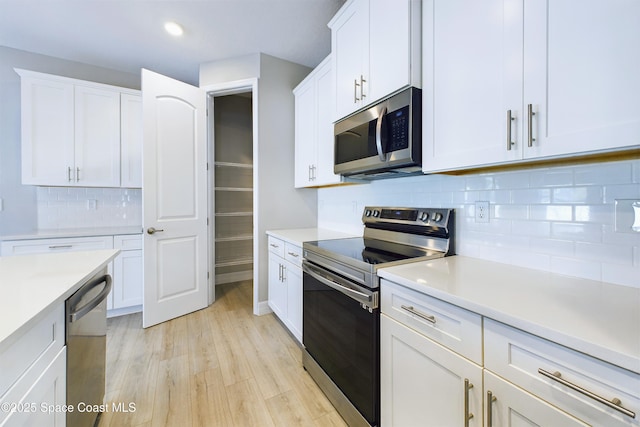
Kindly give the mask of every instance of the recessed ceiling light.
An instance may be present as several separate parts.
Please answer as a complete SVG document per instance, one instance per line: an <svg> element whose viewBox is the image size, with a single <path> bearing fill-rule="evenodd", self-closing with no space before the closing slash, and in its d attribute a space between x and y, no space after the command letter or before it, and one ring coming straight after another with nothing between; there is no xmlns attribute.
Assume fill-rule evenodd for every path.
<svg viewBox="0 0 640 427"><path fill-rule="evenodd" d="M171 22L166 22L164 26L165 30L171 35L177 37L183 35L184 32L182 26L174 22L169 21Z"/></svg>

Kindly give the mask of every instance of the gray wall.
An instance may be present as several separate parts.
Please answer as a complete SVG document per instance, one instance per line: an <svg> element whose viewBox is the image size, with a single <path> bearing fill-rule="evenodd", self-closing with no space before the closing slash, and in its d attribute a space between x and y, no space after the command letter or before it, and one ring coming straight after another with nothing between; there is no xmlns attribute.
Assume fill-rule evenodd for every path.
<svg viewBox="0 0 640 427"><path fill-rule="evenodd" d="M3 202L3 209L0 213L0 235L17 234L31 231L37 228L36 188L32 186L22 186L21 181L20 134L20 80L13 68L19 68L136 89L140 89L140 76L113 70L0 46L0 198Z"/></svg>

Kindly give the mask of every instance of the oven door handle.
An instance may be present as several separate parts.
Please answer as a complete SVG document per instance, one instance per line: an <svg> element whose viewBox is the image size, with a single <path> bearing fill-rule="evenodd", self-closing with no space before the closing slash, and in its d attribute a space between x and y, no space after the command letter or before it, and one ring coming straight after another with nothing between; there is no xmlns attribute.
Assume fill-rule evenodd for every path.
<svg viewBox="0 0 640 427"><path fill-rule="evenodd" d="M304 271L315 279L328 286L365 305L369 308L373 309L377 308L377 299L375 293L371 295L366 294L347 287L325 277L318 273L316 269L306 263L303 263L302 267Z"/></svg>

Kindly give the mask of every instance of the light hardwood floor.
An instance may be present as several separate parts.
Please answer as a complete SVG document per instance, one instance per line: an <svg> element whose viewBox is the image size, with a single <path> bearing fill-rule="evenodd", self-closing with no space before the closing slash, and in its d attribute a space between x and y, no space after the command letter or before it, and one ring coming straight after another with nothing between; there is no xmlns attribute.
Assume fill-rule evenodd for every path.
<svg viewBox="0 0 640 427"><path fill-rule="evenodd" d="M218 286L216 302L208 308L150 328L142 329L140 313L109 319L107 338L107 379L105 400L109 411L102 414L98 427L149 426L324 426L347 426L302 366L300 346L273 315L256 316L252 314L252 282L243 282ZM118 404L135 405L135 412L116 411Z"/></svg>

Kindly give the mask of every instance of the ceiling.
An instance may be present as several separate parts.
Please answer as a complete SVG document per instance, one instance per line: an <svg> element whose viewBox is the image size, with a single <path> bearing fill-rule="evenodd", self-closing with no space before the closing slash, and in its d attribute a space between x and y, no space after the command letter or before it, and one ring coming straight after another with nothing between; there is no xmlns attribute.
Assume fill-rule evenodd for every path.
<svg viewBox="0 0 640 427"><path fill-rule="evenodd" d="M192 84L198 85L199 64L216 60L260 52L314 68L330 51L330 32L326 24L346 0L53 0L0 0L0 45L41 54L137 74L141 68L146 68ZM184 35L176 39L164 31L164 22L172 20L184 26Z"/></svg>

